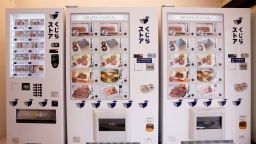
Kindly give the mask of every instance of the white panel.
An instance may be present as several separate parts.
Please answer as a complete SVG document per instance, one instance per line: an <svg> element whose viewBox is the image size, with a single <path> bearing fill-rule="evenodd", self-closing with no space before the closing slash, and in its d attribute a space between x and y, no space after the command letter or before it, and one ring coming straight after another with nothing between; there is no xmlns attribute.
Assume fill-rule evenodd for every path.
<svg viewBox="0 0 256 144"><path fill-rule="evenodd" d="M64 31L64 26L63 19L64 21L63 9L58 9L8 9L6 15L8 28L7 33L7 66L10 67L10 64L13 64L9 56L16 55L16 61L18 60L30 66L34 64L40 64L44 65L44 74L39 77L32 75L26 75L26 77L14 77L10 75L11 69L7 69L6 77L7 77L6 87L7 125L7 143L65 143L64 110ZM10 33L10 32L21 29L21 34L24 30L29 32L28 38L23 35L20 36L20 42L27 39L28 44L24 43L15 45L11 45L14 39ZM30 19L29 26L23 25L27 22L21 19ZM43 35L40 40L38 37L37 30L42 31L39 35ZM16 18L16 26L9 24L13 23ZM24 113L20 113L19 110L24 110ZM19 116L19 120L16 121L17 117L15 116ZM27 55L29 55L29 60L27 61ZM16 46L15 50L11 49ZM10 18L14 15L14 19ZM16 113L22 114L20 115L16 115ZM21 120L25 118L28 120Z"/></svg>
<svg viewBox="0 0 256 144"><path fill-rule="evenodd" d="M67 113L68 143L105 142L112 142L116 141L123 142L139 142L142 144L153 144L158 143L158 41L157 22L158 20L156 10L151 8L71 8L67 10L67 54L66 58L67 64ZM92 49L89 53L93 53L94 62L94 66L88 69L94 69L94 79L99 79L99 84L93 83L93 94L87 98L79 99L72 99L72 83L71 79L72 57L73 51L71 47L73 42L78 40L72 34L72 26L75 22L77 27L84 27L80 30L85 32L81 39L92 40ZM120 112L125 111L125 132L96 132L95 126L97 124L93 114L102 110L107 110L106 114L113 118L116 111ZM124 65L118 69L123 69L122 75L118 81L108 83L102 82L100 74L101 69L116 69L116 67L108 63L109 56L114 54L122 60L116 62ZM115 83L122 86L122 93L128 95L118 98L118 95L113 95L106 96L105 86L117 85ZM149 38L150 42L143 39L140 45L139 36L140 25L142 27L145 35L146 27L149 31ZM111 43L107 44L106 49L102 47L102 43L110 39L115 44L112 49ZM72 21L71 16L81 16ZM110 103L116 103L115 107L111 108ZM95 108L95 104L100 104L99 108ZM108 138L101 139L102 135ZM80 32L75 32L78 37ZM109 29L104 28L104 24ZM97 93L97 98L93 97ZM104 31L100 31L102 27ZM96 63L98 66L94 67ZM116 46L121 48L115 48Z"/></svg>
<svg viewBox="0 0 256 144"><path fill-rule="evenodd" d="M213 107L225 109L223 127L219 134L224 133L221 138L214 140L230 140L235 143L242 144L250 143L251 136L250 131L251 126L250 117L251 85L250 81L251 77L250 46L250 13L249 9L232 9L198 8L174 8L162 7L162 14L162 79L161 85L162 109L162 143L169 143L178 144L184 141L195 141L201 139L201 137L194 139L191 138L192 133L189 129L194 122L189 120L189 110L196 109L212 109ZM207 88L202 85L205 90L195 89L193 83L189 82L183 81L186 85L181 85L176 87L177 91L189 88L183 99L181 94L177 95L174 91L170 94L179 98L168 98L169 94L169 87L174 88L166 83L169 79L167 70L172 70L173 68L168 69L169 63L169 58L167 54L171 46L178 51L172 51L178 54L181 48L187 56L190 63L197 58L198 52L191 55L192 47L203 37L208 37L214 44L212 48L215 49L211 53L215 51L215 59L208 60L216 63L212 65L219 75L215 84L217 84ZM201 95L210 90L210 87L218 93L222 93L222 95L216 95L216 97L211 97L214 95ZM207 32L202 28L199 30L206 33L204 34L195 32L197 26L202 27L209 27ZM202 54L197 62L198 66L207 66L207 63L203 64ZM176 24L170 31L168 23L169 18ZM199 97L187 97L195 91L199 92ZM192 42L191 37L192 33L198 35L198 39ZM203 132L205 139L212 139L206 135L211 135L210 132ZM181 60L176 66L187 66ZM202 50L207 50L208 45L203 45ZM210 23L218 23L211 28ZM172 38L169 34L174 34L177 38ZM188 78L192 78L194 75L190 73ZM217 35L221 34L221 36L212 35L212 31ZM180 22L181 19L185 19L187 21ZM190 20L198 24L189 23ZM182 43L189 44L182 46ZM175 40L179 40L179 43L175 42ZM211 115L210 111L206 115ZM195 85L200 84L196 81ZM224 24L218 25L219 22ZM211 20L210 16L214 16ZM221 82L218 78L222 78ZM168 42L173 40L173 43ZM197 66L191 66L195 68ZM200 20L202 24L198 21Z"/></svg>

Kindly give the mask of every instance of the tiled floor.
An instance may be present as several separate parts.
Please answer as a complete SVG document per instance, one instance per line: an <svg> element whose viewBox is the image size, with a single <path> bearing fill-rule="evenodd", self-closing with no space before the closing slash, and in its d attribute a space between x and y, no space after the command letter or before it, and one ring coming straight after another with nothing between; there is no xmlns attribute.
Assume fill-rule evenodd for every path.
<svg viewBox="0 0 256 144"><path fill-rule="evenodd" d="M6 138L2 138L1 140L0 138L0 144L6 144Z"/></svg>

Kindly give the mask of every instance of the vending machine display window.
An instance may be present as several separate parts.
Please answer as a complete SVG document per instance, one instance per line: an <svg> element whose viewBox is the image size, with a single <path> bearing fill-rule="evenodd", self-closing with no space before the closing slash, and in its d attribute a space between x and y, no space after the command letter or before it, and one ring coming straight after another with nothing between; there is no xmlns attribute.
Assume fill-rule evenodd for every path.
<svg viewBox="0 0 256 144"><path fill-rule="evenodd" d="M71 55L71 67L72 71L71 78L71 99L98 99L102 100L121 99L129 99L129 28L129 14L72 14L71 17Z"/></svg>
<svg viewBox="0 0 256 144"><path fill-rule="evenodd" d="M9 61L10 65L10 72L9 77L44 77L45 73L45 19L45 15L41 14L10 14L10 42L9 40L10 47L10 57Z"/></svg>
<svg viewBox="0 0 256 144"><path fill-rule="evenodd" d="M204 99L215 98L224 98L224 50L223 23L223 15L221 14L212 15L206 14L185 14L169 13L167 16L167 23L168 29L167 41L168 51L167 55L168 59L168 87L169 99L182 98Z"/></svg>

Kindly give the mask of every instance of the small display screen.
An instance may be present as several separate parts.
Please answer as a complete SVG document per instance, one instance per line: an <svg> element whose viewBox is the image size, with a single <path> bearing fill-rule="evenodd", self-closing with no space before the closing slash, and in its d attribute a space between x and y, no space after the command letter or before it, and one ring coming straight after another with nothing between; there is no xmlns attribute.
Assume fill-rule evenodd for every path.
<svg viewBox="0 0 256 144"><path fill-rule="evenodd" d="M99 131L125 131L125 127L126 123L125 124L125 119L99 119Z"/></svg>
<svg viewBox="0 0 256 144"><path fill-rule="evenodd" d="M198 130L209 129L221 129L222 127L222 117L197 117L197 128Z"/></svg>
<svg viewBox="0 0 256 144"><path fill-rule="evenodd" d="M19 123L41 123L52 124L56 124L56 110L35 110L21 109L17 109L16 112L16 122Z"/></svg>

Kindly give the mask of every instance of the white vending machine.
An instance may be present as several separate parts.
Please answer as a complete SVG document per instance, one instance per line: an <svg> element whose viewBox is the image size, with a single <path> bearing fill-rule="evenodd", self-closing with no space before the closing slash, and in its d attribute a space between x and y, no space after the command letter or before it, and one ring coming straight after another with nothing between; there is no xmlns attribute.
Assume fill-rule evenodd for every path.
<svg viewBox="0 0 256 144"><path fill-rule="evenodd" d="M88 143L120 143L129 142L145 144L154 144L158 143L158 50L158 25L157 10L150 8L68 8L67 11L66 37L67 41L66 46L66 64L67 70L66 75L67 87L67 119L68 143L79 143L83 144Z"/></svg>
<svg viewBox="0 0 256 144"><path fill-rule="evenodd" d="M251 67L250 14L250 9L233 9L211 8L185 8L163 7L162 12L162 77L161 104L162 110L161 122L162 128L162 144L199 144L203 143L212 144L249 144L251 140Z"/></svg>
<svg viewBox="0 0 256 144"><path fill-rule="evenodd" d="M64 32L64 24L63 9L7 9L6 17L7 19L7 58L6 89L7 111L7 144L14 144L35 143L40 144L65 144L64 101Z"/></svg>

